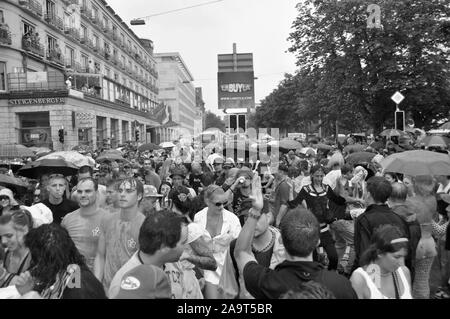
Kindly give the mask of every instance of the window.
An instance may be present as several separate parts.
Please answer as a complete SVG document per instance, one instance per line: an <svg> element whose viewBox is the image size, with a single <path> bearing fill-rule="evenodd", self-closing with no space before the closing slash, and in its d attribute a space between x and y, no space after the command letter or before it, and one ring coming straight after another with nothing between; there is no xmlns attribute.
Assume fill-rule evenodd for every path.
<svg viewBox="0 0 450 319"><path fill-rule="evenodd" d="M6 91L6 63L4 62L0 62L0 91Z"/></svg>
<svg viewBox="0 0 450 319"><path fill-rule="evenodd" d="M121 41L121 45L122 47L125 43L125 38L123 33L121 33L121 39L120 43Z"/></svg>
<svg viewBox="0 0 450 319"><path fill-rule="evenodd" d="M55 49L57 43L57 39L49 35L47 37L47 47L48 51L51 51Z"/></svg>
<svg viewBox="0 0 450 319"><path fill-rule="evenodd" d="M66 61L66 65L71 65L69 66L74 67L75 63L75 50L73 48L66 46L65 49L65 55L67 60Z"/></svg>
<svg viewBox="0 0 450 319"><path fill-rule="evenodd" d="M131 42L132 41L128 40L128 48L130 51L132 47Z"/></svg>
<svg viewBox="0 0 450 319"><path fill-rule="evenodd" d="M98 49L100 45L99 41L99 37L95 34L93 35L94 41L94 47Z"/></svg>
<svg viewBox="0 0 450 319"><path fill-rule="evenodd" d="M87 55L82 54L81 57L81 63L83 70L87 71L89 67L89 59Z"/></svg>
<svg viewBox="0 0 450 319"><path fill-rule="evenodd" d="M116 40L117 34L117 28L114 24L112 28L113 32L113 39Z"/></svg>
<svg viewBox="0 0 450 319"><path fill-rule="evenodd" d="M87 30L86 26L82 25L80 25L81 29L81 39L87 40L88 36L87 34Z"/></svg>
<svg viewBox="0 0 450 319"><path fill-rule="evenodd" d="M30 35L30 36L35 33L35 27L30 24L26 23L28 22L23 22L23 35Z"/></svg>
<svg viewBox="0 0 450 319"><path fill-rule="evenodd" d="M96 19L94 20L98 20L99 19L98 8L94 6L92 6L93 17Z"/></svg>
<svg viewBox="0 0 450 319"><path fill-rule="evenodd" d="M0 23L5 23L4 16L4 14L2 10L0 10Z"/></svg>
<svg viewBox="0 0 450 319"><path fill-rule="evenodd" d="M110 73L111 75L111 71L110 68L105 67L105 70L104 75L109 78L111 78Z"/></svg>
<svg viewBox="0 0 450 319"><path fill-rule="evenodd" d="M53 1L47 0L46 3L46 12L48 16L54 18L56 16L55 3Z"/></svg>

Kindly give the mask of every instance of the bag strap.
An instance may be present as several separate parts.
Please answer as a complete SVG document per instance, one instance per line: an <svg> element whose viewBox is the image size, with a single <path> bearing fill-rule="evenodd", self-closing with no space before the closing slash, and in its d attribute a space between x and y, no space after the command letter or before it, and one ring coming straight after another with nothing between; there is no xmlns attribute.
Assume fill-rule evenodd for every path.
<svg viewBox="0 0 450 319"><path fill-rule="evenodd" d="M396 299L400 299L398 283L398 279L396 273L396 271L392 273L393 277L395 292L395 297Z"/></svg>

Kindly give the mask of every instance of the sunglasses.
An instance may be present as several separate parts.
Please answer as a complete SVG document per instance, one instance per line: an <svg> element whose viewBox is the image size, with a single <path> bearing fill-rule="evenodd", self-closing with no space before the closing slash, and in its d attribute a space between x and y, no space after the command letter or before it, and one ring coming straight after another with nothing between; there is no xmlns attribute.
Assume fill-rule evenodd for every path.
<svg viewBox="0 0 450 319"><path fill-rule="evenodd" d="M132 167L128 166L124 166L124 169L130 169Z"/></svg>
<svg viewBox="0 0 450 319"><path fill-rule="evenodd" d="M219 202L213 204L217 207L226 206L228 203L228 201L224 201L226 202Z"/></svg>
<svg viewBox="0 0 450 319"><path fill-rule="evenodd" d="M7 196L0 196L0 201L6 200L10 200L11 199Z"/></svg>

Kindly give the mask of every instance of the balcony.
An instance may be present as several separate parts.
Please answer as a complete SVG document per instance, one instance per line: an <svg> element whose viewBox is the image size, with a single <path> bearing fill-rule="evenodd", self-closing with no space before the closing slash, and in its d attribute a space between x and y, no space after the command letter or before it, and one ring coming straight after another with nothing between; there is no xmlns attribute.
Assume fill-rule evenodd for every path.
<svg viewBox="0 0 450 319"><path fill-rule="evenodd" d="M118 65L119 62L116 56L113 55L111 60L114 65Z"/></svg>
<svg viewBox="0 0 450 319"><path fill-rule="evenodd" d="M22 48L26 51L41 57L44 57L45 53L44 47L39 43L41 42L36 41L30 37L29 36L27 37L24 36L22 39Z"/></svg>
<svg viewBox="0 0 450 319"><path fill-rule="evenodd" d="M82 5L84 6L81 6L80 10L81 16L85 18L86 19L90 19L92 15L90 11L86 5Z"/></svg>
<svg viewBox="0 0 450 319"><path fill-rule="evenodd" d="M108 50L104 49L104 58L109 61L112 60L112 55L110 54Z"/></svg>
<svg viewBox="0 0 450 319"><path fill-rule="evenodd" d="M61 1L67 5L69 5L74 4L79 5L79 1L77 0L63 0Z"/></svg>
<svg viewBox="0 0 450 319"><path fill-rule="evenodd" d="M50 49L52 50L47 50L47 60L54 62L61 65L64 65L64 58L60 50L56 49Z"/></svg>
<svg viewBox="0 0 450 319"><path fill-rule="evenodd" d="M62 31L64 30L64 24L62 19L51 13L52 14L45 14L44 18L47 23L57 28Z"/></svg>
<svg viewBox="0 0 450 319"><path fill-rule="evenodd" d="M42 6L38 1L34 0L19 0L19 4L25 9L33 15L37 17L37 18L41 18L43 14L42 10Z"/></svg>
<svg viewBox="0 0 450 319"><path fill-rule="evenodd" d="M88 41L89 41L88 37L85 35L81 35L80 38L80 43L83 44L88 45Z"/></svg>
<svg viewBox="0 0 450 319"><path fill-rule="evenodd" d="M67 35L73 39L77 41L80 41L80 35L78 30L74 28L67 26L66 25L64 32Z"/></svg>
<svg viewBox="0 0 450 319"><path fill-rule="evenodd" d="M47 71L47 77L41 82L36 82L30 83L27 80L27 73L10 73L7 75L8 83L9 92L39 91L45 91L66 90L66 84L65 86L64 76L60 72L52 71Z"/></svg>
<svg viewBox="0 0 450 319"><path fill-rule="evenodd" d="M11 32L5 28L0 28L0 44L5 45L11 45L12 43L11 36Z"/></svg>

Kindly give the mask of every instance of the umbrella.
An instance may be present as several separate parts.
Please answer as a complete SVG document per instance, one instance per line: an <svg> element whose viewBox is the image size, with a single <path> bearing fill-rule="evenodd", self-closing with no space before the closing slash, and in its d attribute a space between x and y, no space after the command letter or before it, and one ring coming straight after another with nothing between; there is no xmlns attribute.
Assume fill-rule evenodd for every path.
<svg viewBox="0 0 450 319"><path fill-rule="evenodd" d="M96 159L97 162L112 161L120 161L129 162L121 155L120 151L114 150L109 150L101 153Z"/></svg>
<svg viewBox="0 0 450 319"><path fill-rule="evenodd" d="M299 150L303 148L302 144L299 142L294 140L288 139L284 139L279 141L278 146L280 149L291 150ZM276 141L273 141L268 143L268 145L274 146L273 145L272 143Z"/></svg>
<svg viewBox="0 0 450 319"><path fill-rule="evenodd" d="M61 158L57 159L46 159L39 161L35 161L27 164L18 170L17 174L22 176L35 179L39 179L41 175L48 174L61 174L65 176L69 176L77 174L78 169L75 165L67 162Z"/></svg>
<svg viewBox="0 0 450 319"><path fill-rule="evenodd" d="M383 131L378 135L383 136L389 137L396 136L400 136L404 134L400 130L392 129L387 129Z"/></svg>
<svg viewBox="0 0 450 319"><path fill-rule="evenodd" d="M434 135L436 136L427 136L423 138L420 142L420 144L427 146L425 147L436 146L440 146L447 147L450 143L450 139L446 137L442 136L438 136Z"/></svg>
<svg viewBox="0 0 450 319"><path fill-rule="evenodd" d="M150 151L161 149L161 147L155 144L151 143L147 143L138 147L138 151L140 151L140 152L149 150Z"/></svg>
<svg viewBox="0 0 450 319"><path fill-rule="evenodd" d="M361 144L351 144L353 145L348 145L344 147L343 151L347 153L351 153L360 152L364 151L366 148L366 146Z"/></svg>
<svg viewBox="0 0 450 319"><path fill-rule="evenodd" d="M439 129L446 130L450 130L450 122L447 122L445 123L439 127Z"/></svg>
<svg viewBox="0 0 450 319"><path fill-rule="evenodd" d="M346 161L349 164L354 165L364 163L370 163L373 158L376 154L375 153L367 152L355 152L357 153L353 153L347 156Z"/></svg>
<svg viewBox="0 0 450 319"><path fill-rule="evenodd" d="M23 145L19 144L7 144L5 145L0 145L0 158L9 159L34 156L34 155L33 151Z"/></svg>
<svg viewBox="0 0 450 319"><path fill-rule="evenodd" d="M17 188L27 189L28 188L28 184L20 179L9 175L4 174L0 174L0 185L4 186L8 188L13 188L17 190Z"/></svg>
<svg viewBox="0 0 450 319"><path fill-rule="evenodd" d="M171 142L164 142L159 145L161 148L167 148L176 147L174 146L176 145Z"/></svg>
<svg viewBox="0 0 450 319"><path fill-rule="evenodd" d="M317 146L318 149L323 150L331 150L334 148L331 146L326 144L320 143L318 143Z"/></svg>
<svg viewBox="0 0 450 319"><path fill-rule="evenodd" d="M91 166L91 167L95 166L95 162L92 158L88 157L85 156L76 151L58 151L60 152L56 152L43 156L36 160L36 161L40 161L46 159L56 159L61 158L68 162L73 164L78 167L86 166Z"/></svg>
<svg viewBox="0 0 450 319"><path fill-rule="evenodd" d="M411 151L407 151L393 154L382 160L380 164L386 172L402 173L402 174L414 176L423 175L449 175L450 169L450 158L448 154L441 153L422 150L415 150Z"/></svg>

